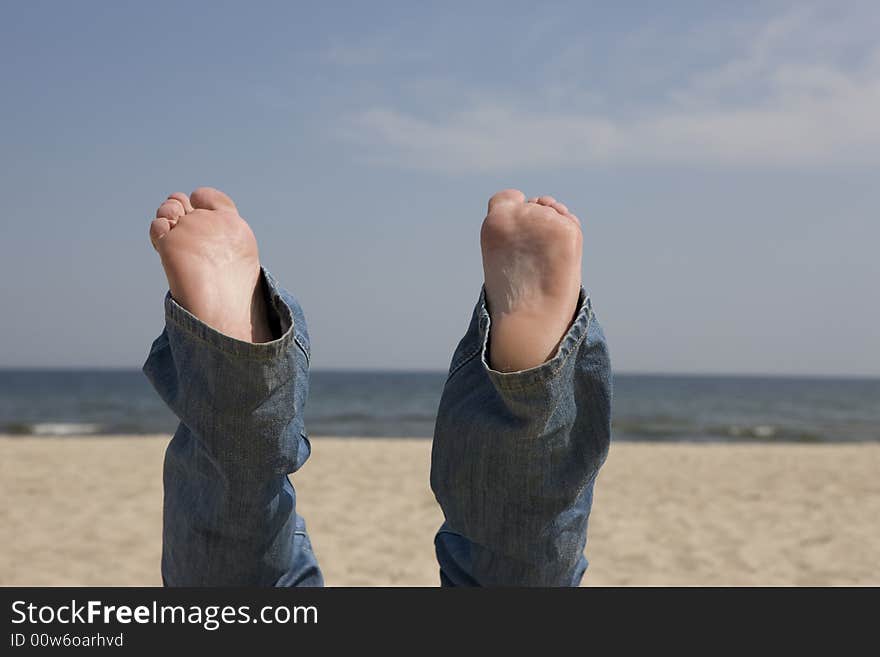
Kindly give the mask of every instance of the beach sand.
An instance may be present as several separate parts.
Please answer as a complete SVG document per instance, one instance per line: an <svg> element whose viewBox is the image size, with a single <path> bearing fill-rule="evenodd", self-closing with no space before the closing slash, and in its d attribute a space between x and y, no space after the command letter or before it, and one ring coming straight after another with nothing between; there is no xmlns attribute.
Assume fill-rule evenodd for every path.
<svg viewBox="0 0 880 657"><path fill-rule="evenodd" d="M880 584L880 445L719 445L616 443L598 480L587 548L590 564L585 585L811 585ZM115 436L79 438L0 437L0 585L160 585L162 456L168 438ZM428 486L430 440L315 438L312 457L295 479L300 506L329 585L435 585L439 582L431 539L442 518Z"/></svg>

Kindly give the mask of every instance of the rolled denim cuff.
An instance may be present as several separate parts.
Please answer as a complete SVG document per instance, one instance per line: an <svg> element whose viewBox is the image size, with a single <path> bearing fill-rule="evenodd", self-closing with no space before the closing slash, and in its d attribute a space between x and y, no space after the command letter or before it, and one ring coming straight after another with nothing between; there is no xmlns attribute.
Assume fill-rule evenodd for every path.
<svg viewBox="0 0 880 657"><path fill-rule="evenodd" d="M267 343L251 343L233 338L218 331L196 317L178 303L168 291L164 300L166 325L181 331L234 358L259 359L274 359L287 352L295 338L293 313L287 303L283 300L277 283L265 269L260 270L268 292L268 302L267 307L270 314L270 323L280 325L282 336Z"/></svg>
<svg viewBox="0 0 880 657"><path fill-rule="evenodd" d="M487 307L484 288L481 293L477 306L480 346L481 344L481 362L489 378L498 390L509 393L524 392L538 386L546 384L560 373L568 360L588 334L590 323L593 317L592 307L590 299L582 286L580 291L577 312L571 325L559 345L553 357L540 365L530 369L513 372L502 372L492 369L488 361L488 349L491 320Z"/></svg>
<svg viewBox="0 0 880 657"><path fill-rule="evenodd" d="M268 343L250 343L232 338L207 325L168 296L165 301L166 328L154 344L143 370L161 397L186 427L195 433L219 466L228 468L232 478L263 477L257 470L265 468L266 472L289 473L301 466L309 454L301 413L308 391L309 340L302 311L295 299L281 289L269 273L263 270L270 316L280 327L282 336Z"/></svg>

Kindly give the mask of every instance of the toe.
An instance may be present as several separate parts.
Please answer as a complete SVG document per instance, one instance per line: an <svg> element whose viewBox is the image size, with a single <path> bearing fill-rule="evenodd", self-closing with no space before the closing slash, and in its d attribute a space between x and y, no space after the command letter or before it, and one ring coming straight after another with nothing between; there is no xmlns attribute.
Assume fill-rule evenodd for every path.
<svg viewBox="0 0 880 657"><path fill-rule="evenodd" d="M237 209L231 198L219 190L208 187L200 187L191 194L190 198L193 208L197 209L216 210L224 209L233 210Z"/></svg>
<svg viewBox="0 0 880 657"><path fill-rule="evenodd" d="M506 205L518 205L525 202L525 196L521 191L514 189L506 189L494 194L490 199L488 205L488 210L490 213L494 210Z"/></svg>
<svg viewBox="0 0 880 657"><path fill-rule="evenodd" d="M150 226L149 233L151 242L154 248L158 251L160 240L166 236L171 231L172 225L170 220L165 217L158 217L153 220Z"/></svg>
<svg viewBox="0 0 880 657"><path fill-rule="evenodd" d="M559 214L570 215L568 208L562 203L558 201L552 196L541 196L536 199L536 203L555 209Z"/></svg>
<svg viewBox="0 0 880 657"><path fill-rule="evenodd" d="M181 201L173 198L169 198L160 205L156 212L156 218L163 218L167 219L173 223L176 223L178 219L186 213L185 207Z"/></svg>
<svg viewBox="0 0 880 657"><path fill-rule="evenodd" d="M192 212L194 208L193 207L189 197L185 194L180 192L176 192L169 195L169 200L172 199L179 201L184 208L186 213Z"/></svg>
<svg viewBox="0 0 880 657"><path fill-rule="evenodd" d="M563 203L557 201L551 205L555 210L561 214L565 215L569 215L571 214L568 209Z"/></svg>

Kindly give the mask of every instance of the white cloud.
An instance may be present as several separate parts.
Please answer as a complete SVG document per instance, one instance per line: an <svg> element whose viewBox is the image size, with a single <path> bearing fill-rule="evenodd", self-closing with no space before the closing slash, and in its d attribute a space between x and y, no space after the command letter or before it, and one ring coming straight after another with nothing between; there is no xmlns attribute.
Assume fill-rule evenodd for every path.
<svg viewBox="0 0 880 657"><path fill-rule="evenodd" d="M347 134L361 143L371 159L394 165L458 172L617 164L672 163L793 167L844 164L880 164L880 49L861 16L830 18L816 9L798 9L753 27L745 46L708 71L692 72L650 104L642 101L638 112L617 115L607 102L586 111L570 110L556 93L544 109L536 109L534 93L521 99L481 97L474 89L462 89L459 97L470 99L470 105L453 107L441 117L420 115L390 106L376 107L354 116ZM594 93L583 82L575 94ZM862 42L855 35L868 35Z"/></svg>

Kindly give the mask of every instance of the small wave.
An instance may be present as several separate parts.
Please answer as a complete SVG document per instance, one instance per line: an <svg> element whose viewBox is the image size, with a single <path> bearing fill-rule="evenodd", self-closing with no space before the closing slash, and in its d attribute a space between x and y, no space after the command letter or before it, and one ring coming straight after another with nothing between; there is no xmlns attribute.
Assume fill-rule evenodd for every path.
<svg viewBox="0 0 880 657"><path fill-rule="evenodd" d="M15 435L59 436L94 435L100 433L102 428L100 424L90 423L35 423L31 424L19 423L14 423L3 428L8 432Z"/></svg>
<svg viewBox="0 0 880 657"><path fill-rule="evenodd" d="M677 424L650 421L646 422L616 422L613 427L615 433L624 437L631 436L641 439L670 441L728 441L735 442L744 441L805 442L821 442L825 439L822 434L805 430L800 427L777 426L768 424L740 424L705 426L690 425L683 422Z"/></svg>
<svg viewBox="0 0 880 657"><path fill-rule="evenodd" d="M355 412L346 413L331 413L324 415L315 414L307 415L306 423L353 423L357 422L368 423L418 422L429 422L433 423L436 419L436 413L399 412L379 413Z"/></svg>
<svg viewBox="0 0 880 657"><path fill-rule="evenodd" d="M665 422L650 422L615 421L612 428L615 433L622 434L628 434L660 440L668 438L684 437L693 434L695 430L694 427L681 424L676 424Z"/></svg>
<svg viewBox="0 0 880 657"><path fill-rule="evenodd" d="M726 427L726 434L733 440L745 440L787 442L823 442L827 438L820 432L811 431L795 426L778 426L759 424L760 425L748 426L734 425Z"/></svg>
<svg viewBox="0 0 880 657"><path fill-rule="evenodd" d="M728 434L733 437L767 438L774 437L777 433L777 428L769 425L759 425L751 427L733 426L728 428Z"/></svg>

